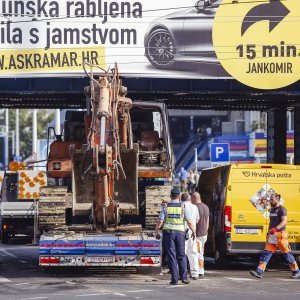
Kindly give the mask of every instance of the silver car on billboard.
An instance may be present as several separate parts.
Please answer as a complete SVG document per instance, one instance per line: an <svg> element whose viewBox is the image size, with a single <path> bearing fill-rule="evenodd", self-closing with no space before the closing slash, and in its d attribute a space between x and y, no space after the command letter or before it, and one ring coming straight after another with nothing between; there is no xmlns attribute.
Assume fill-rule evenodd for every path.
<svg viewBox="0 0 300 300"><path fill-rule="evenodd" d="M165 69L172 67L176 61L192 62L192 61L212 63L216 63L217 59L213 48L212 35L212 30L215 13L220 4L221 0L198 0L193 8L186 9L166 15L155 20L151 23L145 35L144 41L145 51L145 55L151 64L156 68Z"/></svg>

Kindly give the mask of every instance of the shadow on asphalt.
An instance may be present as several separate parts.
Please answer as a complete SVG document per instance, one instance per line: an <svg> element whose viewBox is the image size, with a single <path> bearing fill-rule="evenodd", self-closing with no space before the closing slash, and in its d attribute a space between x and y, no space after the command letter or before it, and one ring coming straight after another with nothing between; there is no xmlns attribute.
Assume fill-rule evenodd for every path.
<svg viewBox="0 0 300 300"><path fill-rule="evenodd" d="M10 238L9 242L6 244L4 245L25 245L32 244L33 242L33 237L28 236L24 237L26 236L15 236L17 237Z"/></svg>
<svg viewBox="0 0 300 300"><path fill-rule="evenodd" d="M36 255L36 260L33 256L27 264L19 264L14 257L8 257L5 262L0 262L2 267L6 266L4 268L11 271L5 273L14 277L23 277L30 270L31 275L37 275L44 277L53 277L57 278L66 276L79 277L85 276L89 277L100 276L113 278L114 277L119 277L124 275L137 274L153 276L159 275L163 272L161 268L140 268L130 267L124 268L92 267L87 268L81 267L42 268L38 266L38 258ZM238 257L228 263L226 267L218 268L215 263L213 258L205 257L205 266L206 270L212 270L219 271L217 270L228 271L232 270L237 271L247 271L256 267L259 256ZM275 269L278 270L288 270L288 265L283 260L282 255L276 255L271 260L268 266L269 270ZM32 245L32 237L25 237L21 236L21 237L12 238L5 246L14 245ZM168 271L166 265L164 268L164 274Z"/></svg>

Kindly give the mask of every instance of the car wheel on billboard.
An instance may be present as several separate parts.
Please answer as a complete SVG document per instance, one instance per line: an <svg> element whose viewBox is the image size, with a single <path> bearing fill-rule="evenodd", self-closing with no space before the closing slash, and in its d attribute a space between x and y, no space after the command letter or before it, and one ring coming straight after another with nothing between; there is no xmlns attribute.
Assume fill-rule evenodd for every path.
<svg viewBox="0 0 300 300"><path fill-rule="evenodd" d="M173 38L171 34L167 30L163 29L156 29L150 33L148 40L146 44L146 56L151 64L155 67L164 69L169 67L173 65L175 56L175 46Z"/></svg>

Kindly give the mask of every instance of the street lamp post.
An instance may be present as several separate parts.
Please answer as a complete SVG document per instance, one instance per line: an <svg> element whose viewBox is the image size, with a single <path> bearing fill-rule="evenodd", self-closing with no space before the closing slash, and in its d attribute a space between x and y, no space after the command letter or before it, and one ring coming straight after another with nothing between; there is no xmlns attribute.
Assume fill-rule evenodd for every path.
<svg viewBox="0 0 300 300"><path fill-rule="evenodd" d="M55 112L55 132L58 136L59 135L61 134L61 130L60 125L61 127L60 120L60 109L56 109Z"/></svg>
<svg viewBox="0 0 300 300"><path fill-rule="evenodd" d="M19 139L19 109L16 109L16 113L15 118L16 116L15 127L15 139L16 137L15 144L15 153L16 157L19 157L20 156ZM14 154L14 151L13 152Z"/></svg>
<svg viewBox="0 0 300 300"><path fill-rule="evenodd" d="M12 151L13 155L15 153L17 155L16 147L15 138L16 138L15 135L15 131L13 130L12 129L11 133Z"/></svg>
<svg viewBox="0 0 300 300"><path fill-rule="evenodd" d="M37 110L35 109L33 110L32 123L32 155L35 159L36 161L37 149Z"/></svg>
<svg viewBox="0 0 300 300"><path fill-rule="evenodd" d="M5 166L8 166L9 160L9 138L8 134L9 130L9 109L6 109L5 112L5 125L6 133L4 137L5 143L5 149L4 162Z"/></svg>
<svg viewBox="0 0 300 300"><path fill-rule="evenodd" d="M197 148L194 148L195 154L195 169L197 173L198 171L198 155Z"/></svg>

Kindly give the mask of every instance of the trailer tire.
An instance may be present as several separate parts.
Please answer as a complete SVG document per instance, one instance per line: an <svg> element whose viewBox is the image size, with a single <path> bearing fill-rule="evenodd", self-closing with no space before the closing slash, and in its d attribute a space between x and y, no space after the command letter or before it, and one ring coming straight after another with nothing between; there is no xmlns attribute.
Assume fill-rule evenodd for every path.
<svg viewBox="0 0 300 300"><path fill-rule="evenodd" d="M1 240L2 244L7 244L9 241L9 236L7 232L2 230L1 233Z"/></svg>

